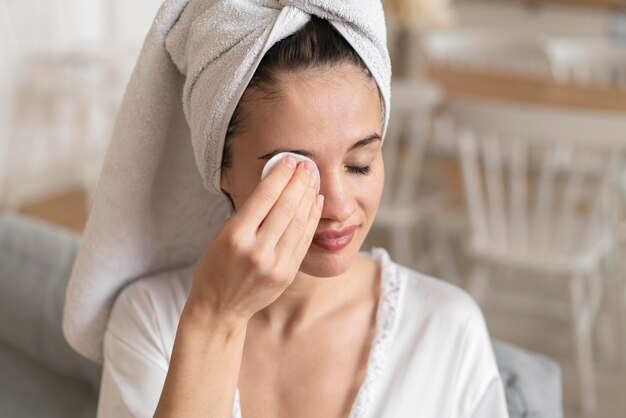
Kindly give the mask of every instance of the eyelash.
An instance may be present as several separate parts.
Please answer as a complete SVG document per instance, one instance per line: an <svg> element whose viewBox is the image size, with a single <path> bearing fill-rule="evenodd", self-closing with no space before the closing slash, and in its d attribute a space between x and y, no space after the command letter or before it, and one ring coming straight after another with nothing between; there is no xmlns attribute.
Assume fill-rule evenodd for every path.
<svg viewBox="0 0 626 418"><path fill-rule="evenodd" d="M358 167L352 166L348 166L350 167L347 167L349 172L359 175L369 175L371 172L371 168L370 166Z"/></svg>

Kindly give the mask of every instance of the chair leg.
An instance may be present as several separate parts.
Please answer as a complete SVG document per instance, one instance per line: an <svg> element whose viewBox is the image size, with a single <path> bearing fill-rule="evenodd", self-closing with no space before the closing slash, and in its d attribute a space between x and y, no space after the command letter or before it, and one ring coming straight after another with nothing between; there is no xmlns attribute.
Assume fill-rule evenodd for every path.
<svg viewBox="0 0 626 418"><path fill-rule="evenodd" d="M572 318L574 333L574 341L575 345L579 379L580 401L580 405L584 416L591 416L595 410L595 391L591 332L592 321L589 303L587 298L585 298L584 280L584 275L573 275L570 281L570 293L572 309Z"/></svg>
<svg viewBox="0 0 626 418"><path fill-rule="evenodd" d="M614 344L611 348L620 366L622 373L626 373L626 304L625 293L626 289L622 272L621 253L620 243L618 243L615 249L611 251L605 259L604 268L604 273L602 277L606 287L605 295L607 300L605 312L609 322ZM599 342L606 344L606 341Z"/></svg>
<svg viewBox="0 0 626 418"><path fill-rule="evenodd" d="M592 277L596 293L594 294L596 303L594 306L593 318L595 334L594 338L597 344L596 357L608 363L613 367L621 365L620 349L621 345L620 326L619 289L611 271L610 260L606 260L606 265L600 268Z"/></svg>
<svg viewBox="0 0 626 418"><path fill-rule="evenodd" d="M456 284L460 284L460 275L458 270L456 257L454 255L449 238L441 226L434 221L427 223L426 227L428 230L430 245L433 250L434 263L439 277Z"/></svg>

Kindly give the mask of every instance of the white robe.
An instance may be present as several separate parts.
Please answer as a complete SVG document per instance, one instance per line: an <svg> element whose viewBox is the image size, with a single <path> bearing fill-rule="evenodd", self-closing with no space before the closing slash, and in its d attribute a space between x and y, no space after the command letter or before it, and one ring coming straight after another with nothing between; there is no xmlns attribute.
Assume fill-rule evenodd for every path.
<svg viewBox="0 0 626 418"><path fill-rule="evenodd" d="M508 418L503 387L482 313L472 298L462 290L450 284L424 275L394 263L384 249L374 248L371 253L360 253L381 263L381 289L376 320L376 330L370 353L365 377L351 410L350 418ZM167 371L179 319L191 286L193 267L188 267L136 281L124 289L117 298L109 322L104 341L104 359L97 418L129 418L152 417L158 403ZM232 418L241 418L239 394L236 390Z"/></svg>

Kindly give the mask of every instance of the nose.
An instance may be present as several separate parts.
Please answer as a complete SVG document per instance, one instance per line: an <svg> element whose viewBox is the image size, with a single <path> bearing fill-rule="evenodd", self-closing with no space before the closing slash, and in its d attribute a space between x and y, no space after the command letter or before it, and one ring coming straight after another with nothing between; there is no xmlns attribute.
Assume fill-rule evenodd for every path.
<svg viewBox="0 0 626 418"><path fill-rule="evenodd" d="M343 223L349 219L355 211L357 206L350 183L342 176L342 173L323 173L320 171L321 176L320 193L324 195L324 204L321 216L322 219L328 219L339 223Z"/></svg>

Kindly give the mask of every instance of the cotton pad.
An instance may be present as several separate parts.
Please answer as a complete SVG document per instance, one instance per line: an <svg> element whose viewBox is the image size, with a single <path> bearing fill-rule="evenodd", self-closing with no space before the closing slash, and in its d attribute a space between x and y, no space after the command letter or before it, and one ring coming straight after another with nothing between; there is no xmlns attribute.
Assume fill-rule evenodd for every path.
<svg viewBox="0 0 626 418"><path fill-rule="evenodd" d="M317 189L317 194L319 194L320 188L320 175L319 170L316 165L314 161L307 157L300 154L289 152L282 152L275 155L270 159L267 162L262 171L261 178L263 179L279 161L288 156L292 157L299 162L308 160L314 164L316 171L314 175L317 175L318 180Z"/></svg>

